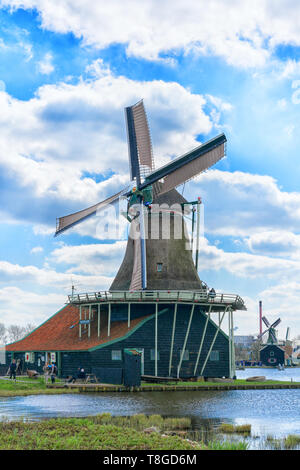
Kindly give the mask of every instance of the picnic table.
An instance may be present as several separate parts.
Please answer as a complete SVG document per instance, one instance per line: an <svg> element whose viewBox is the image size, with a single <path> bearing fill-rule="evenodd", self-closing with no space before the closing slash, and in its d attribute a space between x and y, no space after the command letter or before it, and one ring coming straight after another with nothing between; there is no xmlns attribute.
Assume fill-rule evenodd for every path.
<svg viewBox="0 0 300 470"><path fill-rule="evenodd" d="M95 374L89 374L86 376L85 383L98 383L98 382L97 378Z"/></svg>
<svg viewBox="0 0 300 470"><path fill-rule="evenodd" d="M81 384L94 383L98 383L98 382L97 378L95 374L87 374L85 378L75 378L74 382L69 382L69 379L71 378L64 379L64 380L66 384L70 383L70 384L74 383Z"/></svg>

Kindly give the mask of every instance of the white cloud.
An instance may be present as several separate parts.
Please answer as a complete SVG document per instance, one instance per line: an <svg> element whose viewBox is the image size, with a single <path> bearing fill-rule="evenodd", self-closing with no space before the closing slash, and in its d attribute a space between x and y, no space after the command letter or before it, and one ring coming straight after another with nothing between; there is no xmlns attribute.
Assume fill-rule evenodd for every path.
<svg viewBox="0 0 300 470"><path fill-rule="evenodd" d="M157 165L198 145L197 135L209 133L213 127L213 120L203 109L207 102L203 96L192 93L177 83L158 81L146 82L130 80L124 77L115 77L99 60L96 65L96 75L80 81L77 85L63 83L41 87L33 98L27 101L18 100L5 93L0 93L1 114L0 119L0 164L2 177L6 179L6 185L0 189L6 192L6 200L19 202L7 205L7 212L18 220L28 220L38 225L48 225L54 222L56 217L84 208L89 204L93 204L115 193L125 186L129 179L126 134L123 108L143 97L150 122L154 146ZM218 103L223 110L224 104L220 99L215 105L209 104L212 111L218 112ZM96 182L96 175L102 177L103 181ZM11 197L7 196L7 191L11 191Z"/></svg>
<svg viewBox="0 0 300 470"><path fill-rule="evenodd" d="M55 70L54 66L52 62L53 61L53 57L51 53L46 53L43 59L39 62L38 63L38 67L41 74L49 75L50 74Z"/></svg>
<svg viewBox="0 0 300 470"><path fill-rule="evenodd" d="M281 231L283 226L288 232L298 232L300 225L300 192L289 192L281 190L274 178L267 175L257 175L239 171L231 172L216 170L209 170L196 178L187 185L184 195L189 201L197 195L201 195L205 209L205 233L221 236L244 237L266 231Z"/></svg>
<svg viewBox="0 0 300 470"><path fill-rule="evenodd" d="M43 247L39 246L35 246L37 247L33 247L30 251L31 254L34 254L43 252Z"/></svg>
<svg viewBox="0 0 300 470"><path fill-rule="evenodd" d="M294 259L300 259L300 235L295 234L291 232L284 230L280 230L276 231L271 231L261 232L255 233L249 237L246 241L248 246L252 252L257 253L270 254L268 255L285 257Z"/></svg>
<svg viewBox="0 0 300 470"><path fill-rule="evenodd" d="M82 291L99 290L104 290L108 289L113 280L113 276L109 277L109 270L107 270L108 275L102 273L107 271L99 271L98 273L89 275L80 274L76 274L76 267L74 270L70 269L66 272L59 272L52 268L46 265L43 269L32 265L23 266L5 261L0 261L0 277L1 281L0 285L6 285L10 284L16 286L19 282L23 285L33 285L41 287L47 287L48 290L52 292L56 290L59 292L71 285L71 275L74 282L79 286Z"/></svg>
<svg viewBox="0 0 300 470"><path fill-rule="evenodd" d="M296 277L294 281L292 275L289 280L280 282L276 284L266 288L259 293L259 297L263 303L263 312L269 320L275 321L279 316L282 321L278 327L279 337L284 340L287 328L290 327L290 338L293 338L299 335L299 310L298 306L300 305L300 284Z"/></svg>
<svg viewBox="0 0 300 470"><path fill-rule="evenodd" d="M36 235L40 235L47 236L54 233L54 229L52 226L52 228L45 225L33 225L32 229L34 234Z"/></svg>
<svg viewBox="0 0 300 470"><path fill-rule="evenodd" d="M243 252L235 252L225 251L220 248L211 245L205 240L201 243L199 255L199 262L202 270L212 270L216 272L223 270L227 271L238 278L243 278L256 279L260 278L265 281L266 279L278 281L281 280L286 282L292 276L299 277L300 273L300 264L299 260L293 260L282 258L277 258L272 256L260 255Z"/></svg>
<svg viewBox="0 0 300 470"><path fill-rule="evenodd" d="M119 241L111 244L104 243L102 244L96 244L72 246L65 245L54 250L51 254L51 259L56 263L63 263L71 266L72 273L78 272L96 276L105 272L107 276L109 275L114 277L119 267L124 254L127 242L125 241Z"/></svg>
<svg viewBox="0 0 300 470"><path fill-rule="evenodd" d="M127 54L151 60L171 60L172 64L177 53L183 51L198 54L212 54L222 57L230 64L240 67L263 67L278 44L300 45L300 33L298 20L300 12L300 4L291 0L245 0L241 2L234 0L197 0L186 0L184 6L180 0L160 2L153 0L131 0L125 3L118 0L111 2L82 0L60 0L59 6L50 0L2 0L2 5L18 8L37 9L40 13L42 28L61 33L71 32L83 40L83 44L104 48L114 43L124 44ZM172 57L166 57L166 53L171 53Z"/></svg>
<svg viewBox="0 0 300 470"><path fill-rule="evenodd" d="M0 289L0 315L1 321L7 326L10 324L17 324L23 326L29 323L32 323L38 325L47 319L62 307L66 300L65 295L57 293L49 293L46 295L34 293L14 286L7 286ZM17 312L17 316L15 313L12 317L12 312Z"/></svg>

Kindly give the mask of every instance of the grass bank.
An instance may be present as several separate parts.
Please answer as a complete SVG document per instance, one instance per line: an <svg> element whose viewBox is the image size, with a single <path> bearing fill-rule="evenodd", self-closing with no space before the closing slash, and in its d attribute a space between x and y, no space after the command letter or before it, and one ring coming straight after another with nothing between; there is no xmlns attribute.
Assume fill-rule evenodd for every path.
<svg viewBox="0 0 300 470"><path fill-rule="evenodd" d="M44 394L71 393L69 390L63 389L52 389L46 388L45 382L43 378L31 379L25 377L19 378L16 381L8 379L0 379L0 397L25 396L29 395ZM76 393L76 390L73 391Z"/></svg>
<svg viewBox="0 0 300 470"><path fill-rule="evenodd" d="M180 419L164 419L159 416L149 416L139 415L131 417L112 417L107 414L86 418L60 418L31 423L21 422L12 422L0 423L0 450L7 450L135 450L203 450L208 449L204 444L187 440L177 435L168 435L171 429L181 429L188 425L186 418ZM150 425L156 427L151 430Z"/></svg>
<svg viewBox="0 0 300 470"><path fill-rule="evenodd" d="M142 414L131 416L112 416L108 413L84 418L58 418L29 423L20 421L16 422L0 422L0 450L129 450L246 450L248 446L246 442L223 442L213 439L205 444L202 440L195 438L190 438L191 419L187 417L175 418L169 418L158 415L147 416Z"/></svg>
<svg viewBox="0 0 300 470"><path fill-rule="evenodd" d="M287 388L292 385L300 388L300 382L289 382L269 380L261 382L248 382L245 380L235 380L231 382L206 382L202 381L196 382L179 382L175 386L172 382L163 384L147 383L142 383L140 390L158 390L163 391L174 390L206 390L210 388L215 389L222 389L226 390L231 389L252 389L256 387L259 388L270 388L274 387ZM0 397L35 395L33 394L53 394L76 393L80 391L76 384L71 388L47 388L43 378L31 379L23 377L15 381L7 379L7 380L0 379ZM112 387L104 385L102 390L99 384L99 390L94 390L95 391L126 391L125 387L119 386ZM56 380L56 385L60 384L60 380ZM91 392L94 389L91 386Z"/></svg>

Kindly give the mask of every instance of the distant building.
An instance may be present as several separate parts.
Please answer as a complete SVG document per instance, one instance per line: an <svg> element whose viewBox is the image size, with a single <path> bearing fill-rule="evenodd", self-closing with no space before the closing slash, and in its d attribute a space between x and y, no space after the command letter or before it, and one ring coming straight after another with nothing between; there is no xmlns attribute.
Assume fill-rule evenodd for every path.
<svg viewBox="0 0 300 470"><path fill-rule="evenodd" d="M260 360L264 366L273 366L284 365L285 363L285 352L284 348L277 345L278 344L273 344L267 343L260 351Z"/></svg>
<svg viewBox="0 0 300 470"><path fill-rule="evenodd" d="M234 336L234 344L237 346L239 346L246 349L251 347L253 343L255 340L254 336L250 336L236 335L238 336Z"/></svg>
<svg viewBox="0 0 300 470"><path fill-rule="evenodd" d="M293 350L292 355L292 362L295 364L299 364L300 362L300 340L298 339L294 340L293 339L292 346Z"/></svg>

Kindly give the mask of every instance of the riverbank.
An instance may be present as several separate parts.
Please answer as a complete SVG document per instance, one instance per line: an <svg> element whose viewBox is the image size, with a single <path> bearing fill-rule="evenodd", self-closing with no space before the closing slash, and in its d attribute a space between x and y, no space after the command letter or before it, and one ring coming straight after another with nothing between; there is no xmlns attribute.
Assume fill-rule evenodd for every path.
<svg viewBox="0 0 300 470"><path fill-rule="evenodd" d="M62 418L48 419L36 422L8 421L0 423L0 450L125 450L129 451L138 450L188 450L192 451L215 450L249 450L249 438L251 438L251 424L235 425L224 423L213 429L193 430L191 419L187 417L181 417L173 418L154 415L113 416L107 412L99 415L81 418ZM287 450L298 449L300 444L300 436L291 434L283 438L279 439L269 435L261 445L261 450Z"/></svg>
<svg viewBox="0 0 300 470"><path fill-rule="evenodd" d="M283 382L270 380L262 381L255 381L249 382L245 380L235 380L231 382L181 382L175 385L169 384L151 384L145 383L138 387L131 387L130 389L123 386L104 384L74 384L64 385L56 384L47 386L48 389L62 390L61 387L66 388L70 391L76 390L81 393L91 392L95 392L99 393L104 392L128 392L128 391L137 393L140 392L154 392L163 391L168 392L175 391L180 392L185 391L189 392L193 391L230 390L253 390L258 389L263 390L286 389L300 389L300 382Z"/></svg>
<svg viewBox="0 0 300 470"><path fill-rule="evenodd" d="M124 416L112 416L108 413L86 418L58 418L29 423L21 421L0 423L0 450L139 450L240 450L247 450L247 443L222 442L214 440L204 443L199 439L195 440L189 439L189 431L191 427L191 418L168 418L157 415L148 416L141 414L128 417Z"/></svg>
<svg viewBox="0 0 300 470"><path fill-rule="evenodd" d="M250 382L243 379L238 379L231 382L181 382L178 384L156 384L142 383L141 387L137 387L130 389L120 385L98 384L69 384L67 385L63 382L58 380L53 384L46 385L43 378L33 379L29 379L25 377L21 377L15 381L1 378L0 383L0 397L7 397L49 394L47 395L60 394L94 392L98 393L105 392L126 392L130 391L135 392L164 391L197 391L220 390L228 390L279 389L293 389L300 388L300 382L270 380Z"/></svg>

